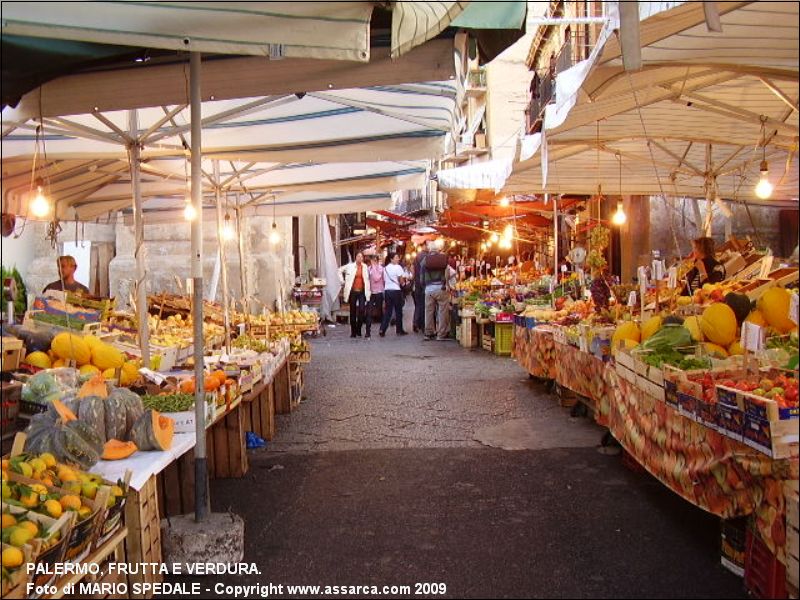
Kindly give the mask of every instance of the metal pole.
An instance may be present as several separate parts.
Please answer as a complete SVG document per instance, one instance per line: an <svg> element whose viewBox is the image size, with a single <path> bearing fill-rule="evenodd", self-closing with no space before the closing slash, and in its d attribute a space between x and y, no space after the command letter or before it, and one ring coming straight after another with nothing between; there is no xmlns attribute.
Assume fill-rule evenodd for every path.
<svg viewBox="0 0 800 600"><path fill-rule="evenodd" d="M134 142L130 144L131 172L132 189L134 201L134 225L135 243L137 316L139 341L143 367L151 368L149 346L149 330L146 279L143 212L140 179L140 147L138 139L138 113L135 108L129 112L129 129Z"/></svg>
<svg viewBox="0 0 800 600"><path fill-rule="evenodd" d="M222 293L224 316L225 338L225 347L228 354L231 352L231 333L230 329L231 325L229 294L227 271L225 240L222 235L223 224L224 222L222 208L222 194L219 186L220 182L219 160L214 160L213 165L215 184L216 207L218 238L219 254L221 265Z"/></svg>
<svg viewBox="0 0 800 600"><path fill-rule="evenodd" d="M201 156L201 94L200 83L201 55L197 52L190 52L191 183L191 199L196 211L196 218L191 224L191 274L193 282L193 299L192 314L194 333L195 408L196 428L195 461L195 521L200 522L205 519L209 511L208 476L207 472L204 373L203 296L203 224Z"/></svg>
<svg viewBox="0 0 800 600"><path fill-rule="evenodd" d="M558 246L559 242L558 227L558 220L557 197L553 197L554 229L554 282L558 282L559 270L559 255L558 257L559 250ZM545 194L545 203L546 205L549 199L549 194Z"/></svg>

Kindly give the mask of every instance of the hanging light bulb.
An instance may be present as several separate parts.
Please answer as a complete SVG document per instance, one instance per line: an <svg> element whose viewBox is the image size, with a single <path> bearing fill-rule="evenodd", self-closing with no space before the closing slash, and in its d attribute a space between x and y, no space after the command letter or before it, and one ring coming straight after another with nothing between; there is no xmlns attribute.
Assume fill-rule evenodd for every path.
<svg viewBox="0 0 800 600"><path fill-rule="evenodd" d="M486 251L488 247L486 242L482 242L480 247L481 249L481 251Z"/></svg>
<svg viewBox="0 0 800 600"><path fill-rule="evenodd" d="M508 239L504 239L500 242L499 247L502 249L507 250L512 248L512 244L510 240Z"/></svg>
<svg viewBox="0 0 800 600"><path fill-rule="evenodd" d="M510 241L513 237L513 227L511 224L507 224L505 228L503 234L503 236L504 240L508 240Z"/></svg>
<svg viewBox="0 0 800 600"><path fill-rule="evenodd" d="M37 193L30 205L30 209L33 216L37 218L43 218L48 216L51 210L51 205L49 200L45 196L43 192L42 185L38 183L37 188Z"/></svg>
<svg viewBox="0 0 800 600"><path fill-rule="evenodd" d="M510 205L510 201L507 196L503 196L500 200L499 204L500 204L501 207L507 207Z"/></svg>
<svg viewBox="0 0 800 600"><path fill-rule="evenodd" d="M188 221L194 221L197 217L197 212L193 204L188 197L184 209L184 219Z"/></svg>
<svg viewBox="0 0 800 600"><path fill-rule="evenodd" d="M277 223L273 222L271 231L269 235L269 240L272 245L276 245L280 242L281 238L280 234L277 228Z"/></svg>
<svg viewBox="0 0 800 600"><path fill-rule="evenodd" d="M224 219L223 224L220 231L220 236L223 241L232 241L235 237L235 230L229 213L226 213Z"/></svg>
<svg viewBox="0 0 800 600"><path fill-rule="evenodd" d="M774 187L768 178L769 173L768 168L768 164L766 160L762 160L760 164L760 178L758 183L755 188L755 193L758 198L765 200L770 198L773 192Z"/></svg>
<svg viewBox="0 0 800 600"><path fill-rule="evenodd" d="M490 244L493 244L498 242L500 238L498 233L494 232L489 239Z"/></svg>
<svg viewBox="0 0 800 600"><path fill-rule="evenodd" d="M456 242L455 240L451 240L450 245L451 249L452 248L456 246Z"/></svg>
<svg viewBox="0 0 800 600"><path fill-rule="evenodd" d="M627 217L624 211L622 201L619 201L617 205L617 209L612 218L612 223L617 226L621 226L625 224L627 220Z"/></svg>

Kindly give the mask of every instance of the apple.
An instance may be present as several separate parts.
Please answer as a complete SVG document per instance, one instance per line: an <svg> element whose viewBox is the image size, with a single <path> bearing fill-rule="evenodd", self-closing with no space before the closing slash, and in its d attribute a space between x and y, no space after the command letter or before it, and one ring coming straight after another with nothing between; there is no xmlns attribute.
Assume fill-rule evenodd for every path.
<svg viewBox="0 0 800 600"><path fill-rule="evenodd" d="M766 395L766 391L765 390L761 388L758 388L754 390L753 389L751 393L758 396L764 396Z"/></svg>
<svg viewBox="0 0 800 600"><path fill-rule="evenodd" d="M763 378L759 383L759 387L767 391L771 390L774 386L774 385L773 381L767 378Z"/></svg>

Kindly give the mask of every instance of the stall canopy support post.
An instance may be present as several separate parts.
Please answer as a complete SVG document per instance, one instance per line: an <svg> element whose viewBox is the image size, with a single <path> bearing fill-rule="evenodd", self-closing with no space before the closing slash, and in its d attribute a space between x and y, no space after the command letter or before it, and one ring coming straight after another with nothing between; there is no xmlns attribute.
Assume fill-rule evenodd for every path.
<svg viewBox="0 0 800 600"><path fill-rule="evenodd" d="M201 94L200 83L201 55L197 52L190 52L191 173L191 201L195 208L197 216L191 224L191 274L193 282L193 302L192 313L194 336L195 407L196 431L195 458L195 521L200 522L206 520L209 510L208 477L206 451L206 433L204 377L203 293L203 244L202 231L203 223L201 153Z"/></svg>
<svg viewBox="0 0 800 600"><path fill-rule="evenodd" d="M222 208L222 193L220 187L220 177L219 160L214 160L213 165L215 184L215 191L219 253L221 268L222 292L224 316L225 340L225 349L229 355L231 351L231 325L230 310L229 291L228 284L225 240L222 234L224 220Z"/></svg>
<svg viewBox="0 0 800 600"><path fill-rule="evenodd" d="M558 218L557 197L552 197L553 202L554 236L554 282L558 282L559 272L559 250L558 246L559 242L558 227ZM550 194L545 194L545 204L547 204L550 198Z"/></svg>
<svg viewBox="0 0 800 600"><path fill-rule="evenodd" d="M143 211L141 189L140 154L140 144L138 138L138 114L136 109L129 111L129 131L134 141L130 144L130 163L132 188L134 203L134 225L136 272L136 301L139 342L143 367L151 368L149 348L149 332L145 259Z"/></svg>
<svg viewBox="0 0 800 600"><path fill-rule="evenodd" d="M238 247L240 271L240 280L241 296L243 308L248 325L249 323L249 317L251 310L248 294L247 283L247 272L245 260L245 238L244 224L242 216L241 209L239 203L239 196L237 192L236 199L236 206L235 210L236 220L236 228L238 240Z"/></svg>

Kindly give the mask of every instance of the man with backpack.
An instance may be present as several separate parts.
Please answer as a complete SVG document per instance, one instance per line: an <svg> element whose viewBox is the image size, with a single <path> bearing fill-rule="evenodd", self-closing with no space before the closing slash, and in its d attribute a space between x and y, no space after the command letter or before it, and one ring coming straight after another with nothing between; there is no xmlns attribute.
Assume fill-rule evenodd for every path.
<svg viewBox="0 0 800 600"><path fill-rule="evenodd" d="M425 339L445 341L449 339L449 308L450 294L447 283L448 256L437 249L432 242L429 242L427 254L420 263L421 269L421 278L425 292Z"/></svg>

